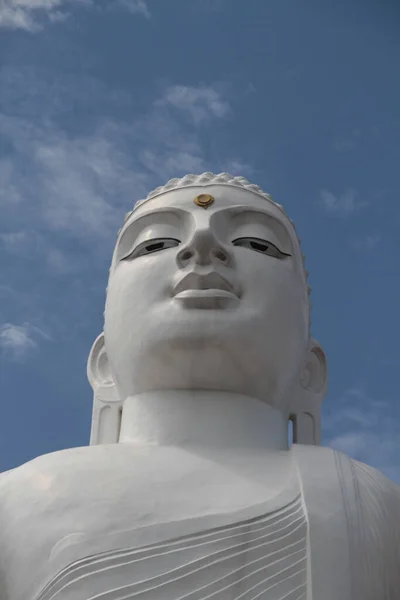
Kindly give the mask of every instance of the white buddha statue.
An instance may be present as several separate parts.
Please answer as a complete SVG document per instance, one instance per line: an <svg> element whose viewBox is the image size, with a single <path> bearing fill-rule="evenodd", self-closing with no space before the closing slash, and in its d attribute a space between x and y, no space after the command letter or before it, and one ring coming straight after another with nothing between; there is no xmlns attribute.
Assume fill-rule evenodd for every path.
<svg viewBox="0 0 400 600"><path fill-rule="evenodd" d="M374 469L320 445L320 406L325 394L327 372L324 351L310 335L308 285L299 243L293 225L280 205L243 178L207 173L173 180L153 192L128 215L118 237L109 277L104 332L95 342L87 365L94 393L91 445L44 455L0 476L0 600L400 600L400 488ZM292 419L296 444L288 448L288 421Z"/></svg>

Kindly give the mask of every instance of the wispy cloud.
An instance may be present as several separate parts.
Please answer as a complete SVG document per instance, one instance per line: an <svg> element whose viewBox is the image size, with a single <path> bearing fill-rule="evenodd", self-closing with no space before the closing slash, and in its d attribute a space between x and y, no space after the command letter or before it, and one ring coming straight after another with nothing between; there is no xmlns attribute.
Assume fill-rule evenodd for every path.
<svg viewBox="0 0 400 600"><path fill-rule="evenodd" d="M207 166L197 129L199 123L220 118L231 111L231 107L215 86L171 86L151 104L149 111L130 122L117 121L105 116L93 121L92 129L83 133L69 133L57 124L57 118L79 101L82 109L88 110L94 96L103 99L99 111L113 112L130 101L116 90L109 96L98 81L74 79L50 81L47 72L32 72L24 69L0 70L0 135L9 148L8 156L0 160L0 203L7 204L7 215L12 224L8 229L13 235L32 227L40 232L43 227L88 239L94 235L115 235L124 210L146 194L148 190L171 177L206 170ZM243 160L228 161L235 171L244 166ZM182 118L185 113L191 117L189 123ZM176 90L187 90L182 95Z"/></svg>
<svg viewBox="0 0 400 600"><path fill-rule="evenodd" d="M150 18L150 12L147 3L143 0L114 0L113 6L116 8L126 9L129 12L133 14L140 14L146 18Z"/></svg>
<svg viewBox="0 0 400 600"><path fill-rule="evenodd" d="M231 110L228 102L223 99L216 86L208 86L204 85L194 86L175 85L167 88L162 99L157 101L157 105L168 105L188 115L197 124L214 117L219 118L227 117Z"/></svg>
<svg viewBox="0 0 400 600"><path fill-rule="evenodd" d="M191 8L200 12L217 12L222 10L226 4L226 0L193 0L191 4Z"/></svg>
<svg viewBox="0 0 400 600"><path fill-rule="evenodd" d="M339 152L348 152L355 149L357 146L357 142L355 139L343 137L340 137L334 141L334 149Z"/></svg>
<svg viewBox="0 0 400 600"><path fill-rule="evenodd" d="M52 274L70 274L76 271L78 266L72 261L68 261L63 252L59 249L51 245L44 235L32 230L25 230L21 231L12 231L0 234L0 251L3 251L9 255L18 257L19 259L40 261L41 264L48 267Z"/></svg>
<svg viewBox="0 0 400 600"><path fill-rule="evenodd" d="M19 251L20 248L25 246L28 237L28 232L24 231L15 231L17 232L12 232L0 234L0 241L4 246L6 250L11 251Z"/></svg>
<svg viewBox="0 0 400 600"><path fill-rule="evenodd" d="M348 216L353 214L367 205L367 203L358 199L358 191L351 189L347 189L342 194L336 195L329 191L323 189L320 193L320 202L325 211L329 214L340 216Z"/></svg>
<svg viewBox="0 0 400 600"><path fill-rule="evenodd" d="M247 163L239 159L232 159L226 161L222 163L222 170L229 173L233 175L238 175L242 176L251 177L254 175L254 168Z"/></svg>
<svg viewBox="0 0 400 600"><path fill-rule="evenodd" d="M390 404L384 401L378 401L370 397L363 389L355 388L347 391L339 401L336 410L325 417L323 421L326 439L328 445L347 454L352 457L368 464L383 471L386 475L400 483L400 470L398 466L398 457L400 450L400 442L397 429L397 421L394 415L390 413Z"/></svg>
<svg viewBox="0 0 400 600"><path fill-rule="evenodd" d="M0 28L7 29L21 29L33 33L40 31L43 27L46 21L52 23L63 21L70 16L69 10L74 6L78 6L91 7L99 9L98 3L93 0L0 0ZM140 14L149 19L150 14L145 0L105 0L101 8L121 8L126 10L132 14Z"/></svg>
<svg viewBox="0 0 400 600"><path fill-rule="evenodd" d="M26 128L29 128L29 124L40 118L48 121L73 114L78 109L83 114L92 115L94 105L99 112L110 112L129 107L131 100L129 94L117 89L109 90L106 84L86 74L77 72L56 72L44 65L36 66L28 64L17 66L1 66L0 71L0 112L5 116L27 118Z"/></svg>
<svg viewBox="0 0 400 600"><path fill-rule="evenodd" d="M15 167L10 159L2 159L0 162L0 204L6 203L6 202L11 204L19 202L21 199L20 193L18 187L14 182L15 174Z"/></svg>
<svg viewBox="0 0 400 600"><path fill-rule="evenodd" d="M66 17L67 13L60 11L61 8L72 2L83 4L90 4L92 0L1 0L0 5L0 28L17 29L21 29L32 32L39 31L42 27L43 19L54 21L60 20Z"/></svg>
<svg viewBox="0 0 400 600"><path fill-rule="evenodd" d="M379 128L375 126L371 126L364 129L359 129L357 128L345 134L341 134L336 137L333 144L334 149L338 152L350 152L362 145L371 143L371 141L376 141L380 137L381 133Z"/></svg>
<svg viewBox="0 0 400 600"><path fill-rule="evenodd" d="M38 223L51 230L68 232L75 237L90 239L95 235L115 234L125 209L147 193L148 189L173 175L205 170L205 163L202 151L197 141L195 132L185 132L178 124L158 111L143 123L129 125L104 119L91 134L71 136L51 123L27 124L24 118L0 117L0 134L13 150L13 160L0 161L0 170L6 183L0 196L0 201L7 204L7 212L10 220L17 223L20 231ZM2 239L10 245L14 240L13 235ZM165 131L172 132L172 137L162 138ZM155 122L160 126L155 132Z"/></svg>
<svg viewBox="0 0 400 600"><path fill-rule="evenodd" d="M141 163L151 172L155 174L166 173L164 178L168 178L171 174L183 171L190 173L202 172L205 168L204 158L198 153L192 153L188 151L181 151L177 148L176 152L171 152L167 154L160 154L149 149L143 151L140 156Z"/></svg>
<svg viewBox="0 0 400 600"><path fill-rule="evenodd" d="M35 227L39 224L52 230L68 232L75 237L82 237L115 232L124 207L131 204L145 193L150 180L140 165L134 163L129 154L123 147L124 139L123 128L111 121L104 121L91 134L70 136L52 123L28 123L25 119L0 116L0 133L12 151L12 168L9 159L0 165L0 174L5 172L6 185L1 196L2 203L7 203L7 217L19 226L19 231L24 231L28 225ZM8 244L13 238L9 237Z"/></svg>
<svg viewBox="0 0 400 600"><path fill-rule="evenodd" d="M377 248L381 242L382 238L381 234L377 233L372 233L363 237L359 237L352 240L351 244L354 249L359 252L369 252Z"/></svg>
<svg viewBox="0 0 400 600"><path fill-rule="evenodd" d="M20 360L26 357L29 352L36 349L40 340L50 340L50 336L45 331L38 327L28 323L24 323L23 325L17 325L10 323L5 323L0 328L0 346L2 353L13 359Z"/></svg>

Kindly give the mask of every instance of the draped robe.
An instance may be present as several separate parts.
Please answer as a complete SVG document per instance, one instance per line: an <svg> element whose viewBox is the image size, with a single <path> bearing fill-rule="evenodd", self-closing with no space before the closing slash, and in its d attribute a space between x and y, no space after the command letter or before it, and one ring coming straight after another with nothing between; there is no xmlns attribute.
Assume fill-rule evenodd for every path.
<svg viewBox="0 0 400 600"><path fill-rule="evenodd" d="M220 488L215 480L208 489L209 503L203 512L186 510L189 498L196 507L196 480L200 490L208 486L209 477L226 477L219 472L211 476L204 464L188 456L185 468L190 475L179 475L180 466L161 481L151 472L152 456L135 457L139 464L136 477L152 481L148 489L126 479L126 471L118 472L118 456L129 451L124 445L70 449L41 457L0 476L0 600L206 600L399 600L400 589L400 488L374 469L327 448L294 445L284 458L287 472L280 485L268 487L268 473L263 486L255 485L253 475L223 479ZM245 485L254 490L254 503L243 504ZM169 493L172 499L171 505L164 499ZM84 476L92 483L84 485ZM219 489L227 490L221 498Z"/></svg>

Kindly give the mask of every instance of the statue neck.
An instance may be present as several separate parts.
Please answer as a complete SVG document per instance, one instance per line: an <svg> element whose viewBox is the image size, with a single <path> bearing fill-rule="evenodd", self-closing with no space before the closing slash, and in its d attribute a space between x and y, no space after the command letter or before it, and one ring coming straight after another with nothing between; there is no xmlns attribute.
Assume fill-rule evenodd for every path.
<svg viewBox="0 0 400 600"><path fill-rule="evenodd" d="M121 422L120 443L132 443L139 446L157 445L162 446L192 446L222 449L236 449L283 450L288 448L288 422L279 411L255 398L225 392L208 390L169 390L145 393L127 398L124 403Z"/></svg>

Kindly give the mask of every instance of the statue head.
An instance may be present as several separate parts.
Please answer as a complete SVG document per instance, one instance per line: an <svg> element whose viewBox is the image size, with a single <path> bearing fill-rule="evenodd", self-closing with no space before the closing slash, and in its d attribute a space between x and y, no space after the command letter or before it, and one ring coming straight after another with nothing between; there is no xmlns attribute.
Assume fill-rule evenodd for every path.
<svg viewBox="0 0 400 600"><path fill-rule="evenodd" d="M294 226L281 206L259 188L241 177L206 173L172 180L152 192L129 213L119 233L112 260L106 301L104 334L96 342L89 361L89 377L94 386L112 389L116 403L145 392L180 389L217 390L251 396L281 410L289 417L293 412L296 399L305 407L310 398L319 402L325 391L326 375L325 357L318 343L310 337L310 301L304 260Z"/></svg>

